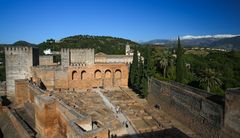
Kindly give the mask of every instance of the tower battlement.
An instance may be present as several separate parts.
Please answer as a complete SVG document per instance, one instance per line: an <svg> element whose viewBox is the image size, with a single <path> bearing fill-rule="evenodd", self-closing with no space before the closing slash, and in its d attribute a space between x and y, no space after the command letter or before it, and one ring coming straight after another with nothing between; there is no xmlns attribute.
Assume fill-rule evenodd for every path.
<svg viewBox="0 0 240 138"><path fill-rule="evenodd" d="M14 94L15 90L15 82L13 82L17 79L26 79L30 77L31 73L31 69L30 69L34 64L34 60L33 47L25 46L8 46L6 47L5 48L5 57L6 75L6 80L7 89L9 94ZM37 54L36 58L38 56Z"/></svg>
<svg viewBox="0 0 240 138"><path fill-rule="evenodd" d="M87 65L94 64L95 58L94 49L86 48L88 49L74 48L62 48L61 51L61 59L62 67L67 67L73 65L82 64Z"/></svg>

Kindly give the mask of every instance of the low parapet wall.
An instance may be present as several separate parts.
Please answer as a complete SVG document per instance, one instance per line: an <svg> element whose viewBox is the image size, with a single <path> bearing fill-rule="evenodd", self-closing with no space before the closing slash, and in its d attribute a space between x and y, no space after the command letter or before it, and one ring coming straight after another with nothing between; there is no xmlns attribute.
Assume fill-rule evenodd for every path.
<svg viewBox="0 0 240 138"><path fill-rule="evenodd" d="M228 89L226 92L225 112L224 126L225 130L226 131L231 134L232 137L240 137L240 88L236 89Z"/></svg>
<svg viewBox="0 0 240 138"><path fill-rule="evenodd" d="M169 83L164 82L154 79L149 79L149 94L147 98L149 102L153 106L158 105L163 110L171 116L175 118L179 121L191 128L199 135L202 137L219 137L221 134L221 128L223 125L223 114L224 106L213 101L208 98L215 95L201 93L201 91L194 92L189 89L179 86L181 85L176 85Z"/></svg>

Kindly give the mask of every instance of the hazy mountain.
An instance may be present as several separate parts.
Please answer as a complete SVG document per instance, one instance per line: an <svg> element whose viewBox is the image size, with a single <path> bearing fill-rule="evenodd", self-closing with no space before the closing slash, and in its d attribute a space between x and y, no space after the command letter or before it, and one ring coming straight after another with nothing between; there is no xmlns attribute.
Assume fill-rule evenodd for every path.
<svg viewBox="0 0 240 138"><path fill-rule="evenodd" d="M151 40L146 42L142 42L142 44L149 44L162 45L167 44L173 42L171 40L163 39L153 39L155 40Z"/></svg>
<svg viewBox="0 0 240 138"><path fill-rule="evenodd" d="M21 41L18 41L12 44L14 46L36 46L36 45L25 41L19 40Z"/></svg>
<svg viewBox="0 0 240 138"><path fill-rule="evenodd" d="M219 48L223 48L231 50L232 49L236 50L240 50L240 36L236 35L215 35L197 36L191 36L187 35L189 36L184 36L180 38L181 40L182 45L186 46L187 47L197 46L200 47L208 47ZM176 40L166 40L156 39L143 43L146 44L151 44L156 45L160 44L160 43L168 46L172 46L176 45Z"/></svg>

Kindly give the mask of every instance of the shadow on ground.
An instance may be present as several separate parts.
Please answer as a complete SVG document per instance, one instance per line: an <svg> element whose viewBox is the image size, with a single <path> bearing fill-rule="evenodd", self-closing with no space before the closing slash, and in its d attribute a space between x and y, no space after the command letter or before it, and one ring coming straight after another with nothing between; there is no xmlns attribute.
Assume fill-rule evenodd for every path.
<svg viewBox="0 0 240 138"><path fill-rule="evenodd" d="M131 137L135 138L133 137L138 138L136 137L141 138L189 138L189 136L188 136L179 130L180 129L174 128L169 128L171 129L159 130L161 131L147 132L140 134L142 135L138 134L140 135L120 136L121 137L117 136L113 136L110 138L133 138Z"/></svg>
<svg viewBox="0 0 240 138"><path fill-rule="evenodd" d="M6 97L8 96L1 96L2 101L2 105L5 106L7 106L11 104L11 101Z"/></svg>
<svg viewBox="0 0 240 138"><path fill-rule="evenodd" d="M3 138L4 136L2 131L0 127L0 138Z"/></svg>

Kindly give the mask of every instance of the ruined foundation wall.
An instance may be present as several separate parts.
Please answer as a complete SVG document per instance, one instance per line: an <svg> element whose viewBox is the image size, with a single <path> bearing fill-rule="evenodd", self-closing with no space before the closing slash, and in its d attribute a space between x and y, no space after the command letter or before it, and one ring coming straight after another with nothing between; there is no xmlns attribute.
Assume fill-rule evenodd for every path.
<svg viewBox="0 0 240 138"><path fill-rule="evenodd" d="M36 79L40 79L48 90L53 90L55 87L55 72L56 72L54 67L46 67L40 66L42 67L34 67L30 68L32 69L32 77L33 81L38 80Z"/></svg>
<svg viewBox="0 0 240 138"><path fill-rule="evenodd" d="M87 119L88 123L89 122L88 118L78 113L61 101L58 101L55 97L46 95L46 91L41 90L30 82L26 80L17 80L16 87L17 87L16 92L16 98L18 102L14 103L20 108L23 107L26 111L29 106L19 106L21 105L30 104L34 105L34 110L30 111L28 115L34 117L34 124L34 129L39 137L68 137L83 138L108 137L108 130L104 128L98 128L93 130L87 131L83 131L77 124L79 121ZM89 125L93 125L91 120ZM22 96L23 93L26 96Z"/></svg>
<svg viewBox="0 0 240 138"><path fill-rule="evenodd" d="M149 94L147 98L148 102L153 106L157 104L161 107L160 108L173 117L184 124L193 129L196 133L202 137L217 137L221 136L221 128L223 124L223 106L215 103L207 99L203 96L194 92L195 91L190 91L172 84L160 81L153 79L149 79Z"/></svg>

